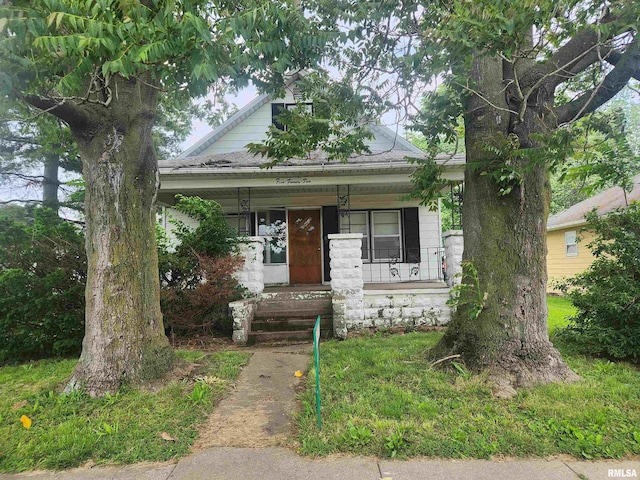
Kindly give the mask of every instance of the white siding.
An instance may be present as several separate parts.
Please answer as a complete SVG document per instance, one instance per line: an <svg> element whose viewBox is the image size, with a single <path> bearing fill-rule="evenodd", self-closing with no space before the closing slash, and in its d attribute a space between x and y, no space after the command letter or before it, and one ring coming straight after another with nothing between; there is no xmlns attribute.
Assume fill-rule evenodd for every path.
<svg viewBox="0 0 640 480"><path fill-rule="evenodd" d="M266 132L269 126L272 122L272 103L296 103L290 91L284 97L265 104L243 120L205 150L198 155L207 155L225 153L244 150L247 144L260 142L266 139Z"/></svg>
<svg viewBox="0 0 640 480"><path fill-rule="evenodd" d="M418 211L419 219L420 244L422 248L441 247L441 239L439 219L439 211L430 211L428 207L420 206Z"/></svg>
<svg viewBox="0 0 640 480"><path fill-rule="evenodd" d="M260 142L266 139L266 132L269 126L272 122L272 103L296 103L294 98L290 91L284 97L265 104L240 122L214 143L197 155L206 155L227 153L244 150L247 144ZM392 138L383 135L379 135L374 138L365 142L372 151L408 150Z"/></svg>
<svg viewBox="0 0 640 480"><path fill-rule="evenodd" d="M175 248L179 243L174 233L175 226L173 222L177 220L182 222L187 226L195 230L198 226L199 222L173 208L164 208L159 220L161 225L167 233L170 247Z"/></svg>
<svg viewBox="0 0 640 480"><path fill-rule="evenodd" d="M373 151L381 151L400 150L405 151L406 149L395 140L382 135L378 135L371 139L366 141L367 146ZM398 133L398 139L400 136Z"/></svg>

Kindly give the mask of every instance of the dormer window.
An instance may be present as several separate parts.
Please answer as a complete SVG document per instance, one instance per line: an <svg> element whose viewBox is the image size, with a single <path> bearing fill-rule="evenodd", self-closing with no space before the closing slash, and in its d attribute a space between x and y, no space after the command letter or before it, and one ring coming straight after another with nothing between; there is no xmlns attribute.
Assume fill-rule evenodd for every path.
<svg viewBox="0 0 640 480"><path fill-rule="evenodd" d="M272 103L272 124L278 129L284 131L286 130L286 127L278 121L277 117L281 113L283 109L291 110L295 110L299 105L303 105L305 109L308 113L313 113L313 107L312 103L305 103L301 104L295 103Z"/></svg>

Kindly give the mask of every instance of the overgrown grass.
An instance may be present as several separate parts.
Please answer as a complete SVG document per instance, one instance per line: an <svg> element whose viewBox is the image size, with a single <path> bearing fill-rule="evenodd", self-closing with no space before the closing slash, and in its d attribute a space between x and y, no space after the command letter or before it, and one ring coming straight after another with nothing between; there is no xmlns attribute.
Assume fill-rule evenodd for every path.
<svg viewBox="0 0 640 480"><path fill-rule="evenodd" d="M470 375L461 365L455 373L432 370L423 353L440 339L440 333L411 333L413 334L354 339L342 342L330 341L321 345L322 432L317 430L314 397L315 391L314 372L310 372L308 388L301 397L303 408L299 418L300 451L310 455L326 455L338 452L386 457L428 456L450 458L486 458L504 456L543 456L566 454L581 458L616 458L640 454L640 372L630 364L596 360L563 351L565 360L583 379L576 384L554 384L523 390L510 400L494 399L482 376ZM568 305L560 299L551 300L568 311ZM562 312L555 316L555 326L562 322Z"/></svg>
<svg viewBox="0 0 640 480"><path fill-rule="evenodd" d="M549 332L551 335L559 328L567 327L568 322L567 317L573 316L576 312L576 309L568 298L553 296L547 297L548 311L549 312L548 319L548 324Z"/></svg>
<svg viewBox="0 0 640 480"><path fill-rule="evenodd" d="M33 469L60 469L78 466L86 462L123 464L144 461L163 461L186 454L197 433L197 427L223 395L231 381L236 378L249 357L246 353L227 351L209 355L198 352L179 352L183 358L203 365L204 376L194 382L176 382L154 393L130 389L99 399L93 399L81 394L63 395L59 393L60 387L73 370L76 360L45 360L22 365L0 368L0 472L16 472ZM23 414L32 420L31 429L25 429L19 420ZM164 433L175 440L167 440L160 437Z"/></svg>

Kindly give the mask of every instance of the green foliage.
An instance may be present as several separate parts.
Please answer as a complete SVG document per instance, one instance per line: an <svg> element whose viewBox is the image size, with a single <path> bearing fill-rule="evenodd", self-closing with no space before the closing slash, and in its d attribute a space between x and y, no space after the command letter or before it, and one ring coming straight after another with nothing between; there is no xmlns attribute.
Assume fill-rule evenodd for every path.
<svg viewBox="0 0 640 480"><path fill-rule="evenodd" d="M267 133L267 139L261 143L251 143L247 145L249 151L272 160L264 166L269 167L291 158L306 158L315 150L321 150L327 154L328 160L347 161L350 155L357 153L366 153L370 151L365 141L374 137L365 125L377 117L380 108L379 99L372 91L356 91L349 84L332 82L327 76L319 73L305 74L295 86L302 92L298 107L292 110L284 109L278 116L277 120L285 129L281 130L271 124ZM306 109L305 102L313 102L313 112Z"/></svg>
<svg viewBox="0 0 640 480"><path fill-rule="evenodd" d="M197 402L192 399L198 385L202 383L185 380L172 383L157 391L122 389L117 393L100 398L91 398L83 394L58 394L58 388L70 375L76 362L71 360L46 360L15 366L0 367L0 472L10 473L33 470L53 470L77 467L91 460L98 464L127 464L145 461L165 461L181 457L189 453L199 426L207 417L238 376L250 355L244 352L226 351L209 354L205 352L177 351L179 357L198 360L198 373L211 380ZM19 423L22 414L32 419L32 426L28 431ZM160 436L167 433L175 441L167 441ZM12 406L20 402L27 402L18 408Z"/></svg>
<svg viewBox="0 0 640 480"><path fill-rule="evenodd" d="M242 297L243 290L233 275L240 267L245 259L234 255L238 242L237 232L232 228L228 227L221 207L218 203L195 197L187 197L179 195L175 209L200 223L194 230L181 221L173 219L173 234L178 242L174 249L170 244L167 233L161 227L157 229L160 275L161 281L161 306L167 331L181 335L191 335L195 333L210 334L215 330L230 331L231 325L227 313L228 303Z"/></svg>
<svg viewBox="0 0 640 480"><path fill-rule="evenodd" d="M236 231L227 225L222 207L215 201L204 200L196 196L189 197L181 195L176 195L178 201L173 208L197 221L199 225L196 229L192 229L182 222L177 220L172 221L175 228L173 232L179 243L177 250L183 255L190 251L213 256L225 255L231 253L237 245L238 239Z"/></svg>
<svg viewBox="0 0 640 480"><path fill-rule="evenodd" d="M550 135L539 136L539 140L552 152L549 166L552 174L553 195L551 213L557 213L607 188L618 186L629 193L633 188L633 176L640 172L640 146L635 143L633 134L625 111L632 111L631 106L623 111L619 106L603 112L597 112L574 124L569 128L557 131Z"/></svg>
<svg viewBox="0 0 640 480"><path fill-rule="evenodd" d="M431 332L332 341L323 344L321 353L323 428L318 430L315 416L314 387L311 383L301 397L302 410L299 416L298 433L302 453L314 456L339 454L390 457L482 458L569 455L578 458L622 458L640 453L639 433L640 409L640 372L632 365L622 362L608 362L568 353L564 344L559 344L564 358L583 380L573 384L556 383L522 390L509 400L494 398L484 375L469 375L465 368L442 371L432 369L424 353L440 339L441 333Z"/></svg>
<svg viewBox="0 0 640 480"><path fill-rule="evenodd" d="M595 233L595 239L588 245L596 259L586 271L567 281L563 288L577 309L576 315L571 318L569 326L560 333L561 337L571 340L578 349L597 355L602 355L617 358L627 358L636 362L640 362L640 204L635 203L623 211L617 211L599 219L594 211L586 217Z"/></svg>
<svg viewBox="0 0 640 480"><path fill-rule="evenodd" d="M479 119L495 118L501 135L491 139L475 134L466 150L477 164L470 167L494 179L501 194L507 195L521 184L528 171L542 164L549 165L558 160L553 146L546 147L535 134L542 137L558 128L558 117L554 110L557 106L593 96L601 87L608 92L606 100L622 89L631 70L621 73L620 80L609 88L602 87L602 82L609 69L600 58L591 59L577 69L576 75L565 73L589 56L589 42L576 38L590 31L599 42L598 48L632 52L637 28L638 8L636 3L617 0L608 2L604 11L600 1L579 2L571 0L515 3L502 1L395 2L359 1L356 8L349 0L306 0L305 6L320 18L324 25L341 25L342 34L330 46L330 63L343 70L345 82L378 91L390 109L412 124L409 128L417 134L430 162L438 152L460 152L460 121L462 117L473 127ZM439 192L423 187L433 175L427 163L423 182L419 173L413 176L418 180L416 196L424 195L425 204L434 201ZM478 65L501 58L492 71L472 71L474 59ZM593 109L582 107L573 119L559 121L570 124ZM482 100L469 109L471 99ZM416 98L422 99L419 107L414 104ZM529 115L532 110L536 111L534 121Z"/></svg>
<svg viewBox="0 0 640 480"><path fill-rule="evenodd" d="M322 45L334 35L314 30L295 5L284 2L277 3L249 0L240 3L224 1L214 2L199 0L188 4L159 0L146 4L108 0L89 2L74 0L47 0L22 6L3 5L0 10L0 33L4 36L0 54L3 59L3 73L0 77L0 90L7 92L27 88L32 91L49 92L54 91L63 96L84 95L89 77L100 78L108 92L111 76L118 75L129 79L148 72L156 85L173 93L187 89L191 95L204 96L210 85L220 78L228 78L231 83L243 87L251 76L260 88L281 86L284 73L291 68L301 67L319 58Z"/></svg>
<svg viewBox="0 0 640 480"><path fill-rule="evenodd" d="M84 251L84 236L74 224L60 220L54 212L44 209L35 209L32 222L18 221L0 217L0 236L3 240L0 246L0 363L60 355L72 355L79 353L84 332L84 288L86 276L86 261Z"/></svg>

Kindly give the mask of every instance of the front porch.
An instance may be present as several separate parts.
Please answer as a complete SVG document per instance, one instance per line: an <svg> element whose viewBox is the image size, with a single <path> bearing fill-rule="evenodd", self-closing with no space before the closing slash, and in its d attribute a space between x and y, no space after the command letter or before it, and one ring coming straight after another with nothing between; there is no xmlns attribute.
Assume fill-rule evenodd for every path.
<svg viewBox="0 0 640 480"><path fill-rule="evenodd" d="M233 341L240 344L250 344L268 340L310 340L315 320L319 314L322 319L322 333L325 338L331 336L344 339L349 331L371 328L438 326L445 325L450 320L451 312L448 302L450 287L443 280L404 282L364 282L361 251L362 234L329 234L332 279L330 284L313 284L266 286L261 282L262 262L262 239L254 238L248 244L245 253L245 267L239 276L242 283L253 287L253 297L231 303L230 310L234 325Z"/></svg>

